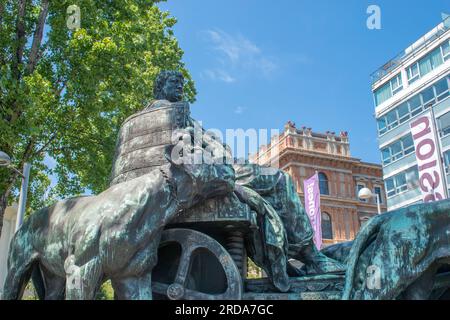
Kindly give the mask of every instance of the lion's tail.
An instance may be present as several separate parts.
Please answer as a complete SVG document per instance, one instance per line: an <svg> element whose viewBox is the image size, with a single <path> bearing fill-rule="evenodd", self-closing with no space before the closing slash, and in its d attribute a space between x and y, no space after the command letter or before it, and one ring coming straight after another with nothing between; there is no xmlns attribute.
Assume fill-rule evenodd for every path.
<svg viewBox="0 0 450 320"><path fill-rule="evenodd" d="M37 253L35 253L32 245L29 240L29 234L25 229L27 228L20 228L16 233L11 242L8 259L8 270L4 285L4 287L2 299L7 300L16 300L21 298L32 272L36 262L37 262Z"/></svg>

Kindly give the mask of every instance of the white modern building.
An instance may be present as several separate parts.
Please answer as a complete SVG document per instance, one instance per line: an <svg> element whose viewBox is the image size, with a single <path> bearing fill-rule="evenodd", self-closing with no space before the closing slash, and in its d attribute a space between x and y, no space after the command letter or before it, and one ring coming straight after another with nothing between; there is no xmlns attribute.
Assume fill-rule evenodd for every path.
<svg viewBox="0 0 450 320"><path fill-rule="evenodd" d="M411 134L410 123L422 115L430 111L434 118L438 143L438 149L441 159L446 189L450 189L450 101L449 97L450 75L450 16L444 16L442 22L372 74L372 89L375 106L375 114L377 122L379 147L382 155L383 175L387 199L388 211L422 201L422 196L419 187L419 177L413 138Z"/></svg>

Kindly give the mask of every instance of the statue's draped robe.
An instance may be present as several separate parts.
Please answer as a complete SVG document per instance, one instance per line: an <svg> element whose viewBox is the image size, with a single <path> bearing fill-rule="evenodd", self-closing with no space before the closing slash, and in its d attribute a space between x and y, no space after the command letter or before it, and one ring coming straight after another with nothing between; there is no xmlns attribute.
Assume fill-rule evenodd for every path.
<svg viewBox="0 0 450 320"><path fill-rule="evenodd" d="M233 165L236 173L236 188L245 188L244 192L238 192L247 195L247 199L241 199L259 214L258 221L260 230L253 235L253 241L247 245L248 253L257 265L263 266L270 275L275 286L282 291L287 291L289 287L289 281L286 269L288 251L298 252L304 246L312 240L313 232L310 223L298 196L291 178L288 174L278 169L251 164ZM264 248L259 248L261 243Z"/></svg>

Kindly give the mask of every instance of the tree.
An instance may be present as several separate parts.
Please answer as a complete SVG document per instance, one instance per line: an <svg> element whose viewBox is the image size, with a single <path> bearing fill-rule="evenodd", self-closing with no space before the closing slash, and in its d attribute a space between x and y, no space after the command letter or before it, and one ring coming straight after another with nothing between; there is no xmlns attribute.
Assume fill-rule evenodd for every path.
<svg viewBox="0 0 450 320"><path fill-rule="evenodd" d="M196 94L193 82L182 61L183 52L173 34L175 19L154 5L159 1L135 0L96 1L92 0L67 1L59 0L0 0L0 149L13 157L15 166L21 167L25 161L33 164L28 205L30 211L44 205L44 196L50 184L49 173L57 176L57 184L51 190L50 199L80 194L86 189L97 193L107 188L118 128L127 116L143 108L144 104L151 100L153 79L161 69L176 69L181 71L187 80L185 98L192 102ZM0 235L5 207L15 199L20 181L18 174L1 167L0 172ZM71 12L67 13L68 6L76 4L80 10L81 28L74 30L68 28L67 20L72 18ZM56 161L54 169L47 165L46 156Z"/></svg>

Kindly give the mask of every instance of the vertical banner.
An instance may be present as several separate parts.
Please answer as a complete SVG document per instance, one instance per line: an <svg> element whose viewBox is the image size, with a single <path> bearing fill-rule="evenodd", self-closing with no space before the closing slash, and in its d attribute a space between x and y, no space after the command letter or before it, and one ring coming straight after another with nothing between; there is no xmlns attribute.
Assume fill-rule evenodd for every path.
<svg viewBox="0 0 450 320"><path fill-rule="evenodd" d="M314 242L316 246L319 250L321 249L322 241L321 219L320 204L320 198L319 179L316 171L315 175L304 181L304 189L305 207L313 229L314 231Z"/></svg>
<svg viewBox="0 0 450 320"><path fill-rule="evenodd" d="M445 181L439 149L439 143L436 136L436 130L434 122L434 118L431 112L427 112L410 123L412 137L414 142L416 159L417 159L419 179L419 184L422 194L423 202L431 202L441 200L446 198Z"/></svg>

